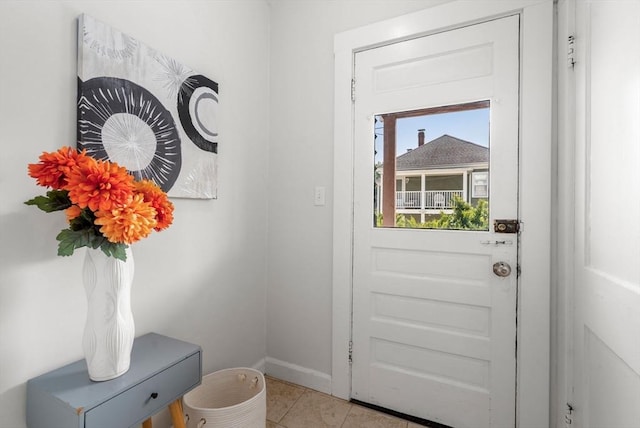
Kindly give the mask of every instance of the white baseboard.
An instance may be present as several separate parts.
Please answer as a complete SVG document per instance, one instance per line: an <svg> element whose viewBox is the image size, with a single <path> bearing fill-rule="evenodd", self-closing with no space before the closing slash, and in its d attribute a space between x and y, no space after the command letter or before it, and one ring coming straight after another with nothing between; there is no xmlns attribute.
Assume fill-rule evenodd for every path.
<svg viewBox="0 0 640 428"><path fill-rule="evenodd" d="M255 370L262 372L260 373L265 373L266 369L265 370L266 365L265 361L267 360L264 358L262 358L258 363L254 364L251 368Z"/></svg>
<svg viewBox="0 0 640 428"><path fill-rule="evenodd" d="M331 376L328 374L269 357L265 359L265 373L273 377L324 393L331 394Z"/></svg>

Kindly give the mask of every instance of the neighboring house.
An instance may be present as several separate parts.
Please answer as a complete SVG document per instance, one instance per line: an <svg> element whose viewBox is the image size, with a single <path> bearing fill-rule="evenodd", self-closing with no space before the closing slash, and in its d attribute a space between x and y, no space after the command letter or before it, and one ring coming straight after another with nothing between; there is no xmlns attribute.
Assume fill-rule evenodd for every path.
<svg viewBox="0 0 640 428"><path fill-rule="evenodd" d="M485 147L446 134L424 144L424 132L420 129L418 137L418 147L396 157L396 213L414 217L422 223L441 212L450 213L453 206L454 197L458 196L475 206L479 199L488 199L489 149ZM382 201L382 193L380 187L376 189L377 202L376 211L381 213ZM377 171L382 174L382 166Z"/></svg>

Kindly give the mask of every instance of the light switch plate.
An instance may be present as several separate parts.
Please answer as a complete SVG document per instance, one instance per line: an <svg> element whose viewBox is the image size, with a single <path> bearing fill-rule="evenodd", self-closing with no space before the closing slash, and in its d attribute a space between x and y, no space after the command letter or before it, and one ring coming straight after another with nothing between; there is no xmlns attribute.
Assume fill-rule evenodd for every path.
<svg viewBox="0 0 640 428"><path fill-rule="evenodd" d="M323 186L317 186L315 187L314 196L314 205L317 206L324 206L325 204L325 187Z"/></svg>

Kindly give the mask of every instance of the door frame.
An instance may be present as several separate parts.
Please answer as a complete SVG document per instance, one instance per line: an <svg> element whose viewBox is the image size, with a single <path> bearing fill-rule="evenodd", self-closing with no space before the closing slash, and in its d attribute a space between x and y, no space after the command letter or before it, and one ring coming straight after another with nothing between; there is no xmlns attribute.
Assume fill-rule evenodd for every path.
<svg viewBox="0 0 640 428"><path fill-rule="evenodd" d="M413 13L337 34L334 41L335 66L334 155L333 263L332 368L331 393L335 396L349 400L351 392L351 370L348 357L351 337L353 246L353 105L351 97L351 82L356 52L514 14L521 14L520 37L520 111L528 113L520 116L520 189L519 210L523 228L520 243L521 274L519 280L518 304L516 414L518 427L537 427L549 425L551 290L551 224L552 148L556 141L553 131L554 94L553 65L554 11L553 0L483 0L479 1L454 1Z"/></svg>

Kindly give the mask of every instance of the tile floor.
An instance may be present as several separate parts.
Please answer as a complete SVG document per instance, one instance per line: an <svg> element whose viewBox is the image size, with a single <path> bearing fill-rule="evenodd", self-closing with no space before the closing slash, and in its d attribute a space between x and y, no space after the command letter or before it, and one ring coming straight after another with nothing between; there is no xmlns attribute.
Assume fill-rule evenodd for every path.
<svg viewBox="0 0 640 428"><path fill-rule="evenodd" d="M309 389L270 377L266 375L267 399L267 417L266 428L318 428L327 427L350 428L423 428L423 426L385 414Z"/></svg>

